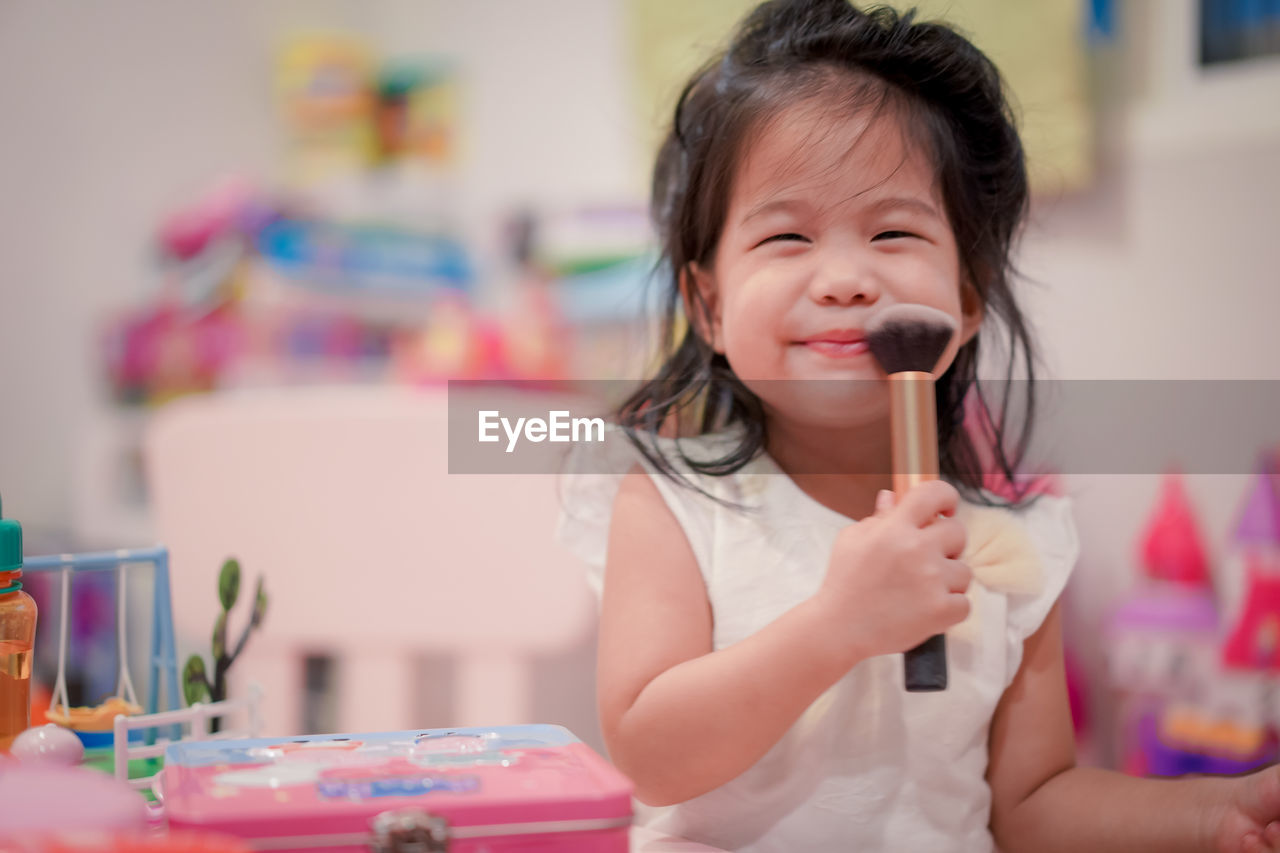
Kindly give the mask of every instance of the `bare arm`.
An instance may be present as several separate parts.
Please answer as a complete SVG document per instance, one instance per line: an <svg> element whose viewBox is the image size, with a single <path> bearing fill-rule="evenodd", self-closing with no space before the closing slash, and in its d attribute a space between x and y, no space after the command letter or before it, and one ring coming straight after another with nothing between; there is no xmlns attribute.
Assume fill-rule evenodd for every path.
<svg viewBox="0 0 1280 853"><path fill-rule="evenodd" d="M1265 831L1266 818L1255 819L1280 805L1280 788L1274 775L1248 777L1254 784L1238 778L1141 779L1103 770L1075 767L1074 742L1065 683L1059 611L1056 605L1042 627L1025 642L1023 664L996 711L991 730L988 778L992 791L992 829L998 844L1006 853L1090 850L1099 853L1177 853L1181 851L1269 850L1262 836L1280 843L1280 825ZM1258 836L1253 842L1247 840L1251 832Z"/></svg>
<svg viewBox="0 0 1280 853"><path fill-rule="evenodd" d="M819 627L818 604L805 602L745 641L712 653L712 620L704 584L686 536L646 473L632 472L625 479L615 505L601 618L598 688L603 734L614 763L635 782L637 798L654 806L682 801L706 792L740 775L768 751L812 702L856 662L846 654L835 654Z"/></svg>

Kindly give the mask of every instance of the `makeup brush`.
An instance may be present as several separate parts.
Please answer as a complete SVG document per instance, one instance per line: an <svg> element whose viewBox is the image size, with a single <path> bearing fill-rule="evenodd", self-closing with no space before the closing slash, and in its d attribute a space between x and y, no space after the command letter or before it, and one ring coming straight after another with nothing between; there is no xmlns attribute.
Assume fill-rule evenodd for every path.
<svg viewBox="0 0 1280 853"><path fill-rule="evenodd" d="M866 334L869 349L889 377L892 440L893 490L900 497L917 483L938 478L938 444L933 370L944 353L955 331L954 321L944 312L927 306L904 304L889 307L875 315L867 325ZM905 686L909 692L943 691L947 685L945 635L938 634L905 653Z"/></svg>

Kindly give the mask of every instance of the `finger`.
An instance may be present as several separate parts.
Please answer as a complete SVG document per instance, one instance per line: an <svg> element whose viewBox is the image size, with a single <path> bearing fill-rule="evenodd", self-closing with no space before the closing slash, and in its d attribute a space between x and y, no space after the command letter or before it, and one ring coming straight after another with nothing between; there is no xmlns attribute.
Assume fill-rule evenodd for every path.
<svg viewBox="0 0 1280 853"><path fill-rule="evenodd" d="M973 576L971 569L966 563L958 560L948 560L943 571L943 578L949 592L962 594L966 592L972 580Z"/></svg>
<svg viewBox="0 0 1280 853"><path fill-rule="evenodd" d="M1263 835L1266 842L1273 848L1280 848L1280 821L1272 821L1266 825Z"/></svg>
<svg viewBox="0 0 1280 853"><path fill-rule="evenodd" d="M880 490L876 496L875 505L873 515L884 517L892 510L896 503L896 498L895 493L889 490Z"/></svg>
<svg viewBox="0 0 1280 853"><path fill-rule="evenodd" d="M959 501L959 494L953 486L940 480L922 482L913 487L897 501L897 509L911 523L918 527L922 527L934 521L939 515L950 516L955 514Z"/></svg>
<svg viewBox="0 0 1280 853"><path fill-rule="evenodd" d="M1260 836L1256 833L1250 832L1243 837L1241 844L1242 853L1265 853L1266 849Z"/></svg>
<svg viewBox="0 0 1280 853"><path fill-rule="evenodd" d="M943 613L947 625L954 625L964 621L969 616L971 605L967 596L957 593L949 593L944 606Z"/></svg>
<svg viewBox="0 0 1280 853"><path fill-rule="evenodd" d="M967 531L964 525L954 518L938 518L925 528L925 533L932 545L938 548L944 556L950 559L957 559L962 555L967 543Z"/></svg>

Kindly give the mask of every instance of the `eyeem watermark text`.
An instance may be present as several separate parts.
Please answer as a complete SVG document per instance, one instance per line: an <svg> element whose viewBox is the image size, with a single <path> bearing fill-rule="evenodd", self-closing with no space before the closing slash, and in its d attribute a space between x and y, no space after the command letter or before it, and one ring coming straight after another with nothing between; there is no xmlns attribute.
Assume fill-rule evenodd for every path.
<svg viewBox="0 0 1280 853"><path fill-rule="evenodd" d="M605 422L602 418L573 418L568 410L549 411L547 419L535 417L529 418L521 417L512 422L495 410L480 410L478 414L478 440L483 443L492 443L501 441L500 430L505 433L507 440L505 452L512 453L521 438L536 443L544 441L558 442L604 442Z"/></svg>

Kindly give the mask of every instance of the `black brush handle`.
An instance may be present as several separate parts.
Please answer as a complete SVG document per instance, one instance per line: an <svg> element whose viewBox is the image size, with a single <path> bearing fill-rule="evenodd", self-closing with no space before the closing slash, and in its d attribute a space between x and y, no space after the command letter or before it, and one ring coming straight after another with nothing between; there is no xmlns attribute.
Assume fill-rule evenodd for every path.
<svg viewBox="0 0 1280 853"><path fill-rule="evenodd" d="M905 689L910 692L933 692L946 690L948 681L945 640L945 635L939 634L931 637L916 647L904 653Z"/></svg>

